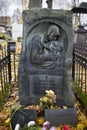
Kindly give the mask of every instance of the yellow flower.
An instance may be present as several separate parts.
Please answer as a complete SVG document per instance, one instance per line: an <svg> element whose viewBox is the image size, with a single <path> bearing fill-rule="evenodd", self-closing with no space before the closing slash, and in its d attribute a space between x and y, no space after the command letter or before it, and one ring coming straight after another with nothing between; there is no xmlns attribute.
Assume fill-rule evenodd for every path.
<svg viewBox="0 0 87 130"><path fill-rule="evenodd" d="M85 124L78 124L77 126L77 130L83 130L85 126L83 125Z"/></svg>
<svg viewBox="0 0 87 130"><path fill-rule="evenodd" d="M57 130L61 130L61 128L59 127L57 127Z"/></svg>
<svg viewBox="0 0 87 130"><path fill-rule="evenodd" d="M43 124L44 120L44 118L40 118L42 117L38 118L38 124L41 125Z"/></svg>
<svg viewBox="0 0 87 130"><path fill-rule="evenodd" d="M48 98L47 100L47 97L43 97L43 101L46 102L47 102Z"/></svg>
<svg viewBox="0 0 87 130"><path fill-rule="evenodd" d="M86 126L87 126L87 120L85 116L83 116L85 115L81 113L81 115L79 117L79 121Z"/></svg>

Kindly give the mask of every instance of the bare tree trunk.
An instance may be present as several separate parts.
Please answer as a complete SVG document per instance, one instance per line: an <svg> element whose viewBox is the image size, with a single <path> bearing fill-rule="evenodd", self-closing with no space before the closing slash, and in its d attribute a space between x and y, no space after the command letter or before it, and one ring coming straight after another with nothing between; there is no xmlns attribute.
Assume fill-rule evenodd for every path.
<svg viewBox="0 0 87 130"><path fill-rule="evenodd" d="M40 9L42 6L42 0L29 0L29 8L39 7Z"/></svg>
<svg viewBox="0 0 87 130"><path fill-rule="evenodd" d="M54 0L47 0L48 8L52 8L52 1Z"/></svg>

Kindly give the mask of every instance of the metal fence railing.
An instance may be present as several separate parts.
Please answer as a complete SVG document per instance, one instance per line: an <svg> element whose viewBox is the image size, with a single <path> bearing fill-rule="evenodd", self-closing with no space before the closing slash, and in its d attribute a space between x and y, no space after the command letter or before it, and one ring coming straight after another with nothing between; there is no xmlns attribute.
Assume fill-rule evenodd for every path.
<svg viewBox="0 0 87 130"><path fill-rule="evenodd" d="M13 83L14 82L18 82L18 66L19 62L20 54L15 53L11 53L10 55L11 67L11 75L10 73L11 77L11 82Z"/></svg>
<svg viewBox="0 0 87 130"><path fill-rule="evenodd" d="M74 44L73 59L73 71L72 75L73 73L73 78L77 87L79 88L79 90L83 91L86 96L87 94L87 44L86 43L84 44Z"/></svg>
<svg viewBox="0 0 87 130"><path fill-rule="evenodd" d="M13 83L18 81L18 65L19 61L20 53L17 53L17 51L11 52L10 52L8 48L8 44L5 46L0 48L0 105L2 105L4 100L2 99L5 98L6 98L7 94L8 96L9 91L11 88Z"/></svg>
<svg viewBox="0 0 87 130"><path fill-rule="evenodd" d="M7 55L7 56L0 60L0 90L3 92L1 92L3 95L5 88L6 90L6 87L9 82L9 77L8 73L9 69L8 70L9 59L9 55Z"/></svg>

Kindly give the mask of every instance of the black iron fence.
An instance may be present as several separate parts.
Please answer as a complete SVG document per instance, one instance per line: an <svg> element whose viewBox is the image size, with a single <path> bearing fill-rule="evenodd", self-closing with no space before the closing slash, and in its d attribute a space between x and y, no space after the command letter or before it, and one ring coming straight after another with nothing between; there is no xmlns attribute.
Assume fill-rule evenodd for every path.
<svg viewBox="0 0 87 130"><path fill-rule="evenodd" d="M82 91L83 95L87 95L87 44L86 43L84 44L74 44L73 59L73 71L72 75L73 73L73 77L75 84L75 85L80 91L81 93Z"/></svg>
<svg viewBox="0 0 87 130"><path fill-rule="evenodd" d="M9 82L9 77L8 73L9 67L8 69L9 61L9 55L8 55L4 57L2 57L4 58L0 60L0 89L2 94L3 94L5 89L6 89L6 87Z"/></svg>
<svg viewBox="0 0 87 130"><path fill-rule="evenodd" d="M8 88L8 92L9 91L8 87L10 82L9 77L9 64L10 60L9 59L10 55L8 54L7 53L7 46L1 46L0 51L0 111L4 103L6 98L6 94L8 93L7 90Z"/></svg>
<svg viewBox="0 0 87 130"><path fill-rule="evenodd" d="M8 94L11 89L13 83L18 81L18 65L19 61L20 53L16 51L16 45L15 43L14 49L14 51L12 47L12 46L11 47L9 42L8 44L3 47L3 45L0 49L0 105L1 107L4 102ZM14 43L10 44L12 45Z"/></svg>

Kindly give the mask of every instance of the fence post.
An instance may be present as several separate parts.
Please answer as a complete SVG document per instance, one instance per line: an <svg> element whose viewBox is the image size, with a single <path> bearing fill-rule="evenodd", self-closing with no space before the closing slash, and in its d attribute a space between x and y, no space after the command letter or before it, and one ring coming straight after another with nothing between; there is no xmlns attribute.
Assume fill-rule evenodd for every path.
<svg viewBox="0 0 87 130"><path fill-rule="evenodd" d="M72 77L74 81L75 75L75 58L74 49L76 48L73 48L73 58L72 71Z"/></svg>
<svg viewBox="0 0 87 130"><path fill-rule="evenodd" d="M9 82L11 82L11 56L9 47L9 43L7 47L8 60L8 70Z"/></svg>
<svg viewBox="0 0 87 130"><path fill-rule="evenodd" d="M7 48L8 58L9 62L8 63L8 73L9 77L9 81L10 83L12 78L11 67L11 53L15 53L15 51L16 43L12 41L9 41L8 44Z"/></svg>

